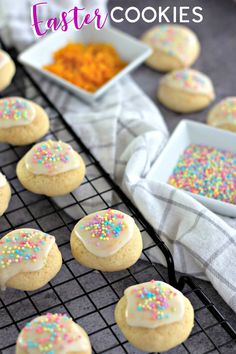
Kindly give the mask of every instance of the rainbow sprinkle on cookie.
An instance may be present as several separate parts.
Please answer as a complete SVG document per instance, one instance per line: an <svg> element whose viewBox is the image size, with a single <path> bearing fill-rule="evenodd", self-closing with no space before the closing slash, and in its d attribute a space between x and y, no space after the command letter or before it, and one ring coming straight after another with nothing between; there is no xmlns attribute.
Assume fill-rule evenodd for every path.
<svg viewBox="0 0 236 354"><path fill-rule="evenodd" d="M191 54L192 46L189 49L188 46L192 43L195 38L195 35L185 28L181 26L176 25L172 26L168 25L162 25L152 31L150 39L153 46L159 48L167 53L172 56L176 55L178 57L184 62L188 62L189 58L187 57L191 57L192 53ZM195 40L194 43L195 45Z"/></svg>
<svg viewBox="0 0 236 354"><path fill-rule="evenodd" d="M221 100L220 109L221 113L225 116L236 119L236 97L230 97L226 99L222 101Z"/></svg>
<svg viewBox="0 0 236 354"><path fill-rule="evenodd" d="M131 240L134 235L135 227L134 219L128 215L118 210L110 209L105 210L101 210L86 216L77 223L74 229L75 235L82 243L86 250L98 257L109 257L115 254Z"/></svg>
<svg viewBox="0 0 236 354"><path fill-rule="evenodd" d="M229 97L219 102L212 110L212 112L208 120L209 123L214 126L220 126L224 124L230 123L231 124L236 125L236 97Z"/></svg>
<svg viewBox="0 0 236 354"><path fill-rule="evenodd" d="M70 145L61 141L55 141L49 140L36 144L25 156L25 165L28 170L34 174L43 175L55 175L69 171L80 167L80 157Z"/></svg>
<svg viewBox="0 0 236 354"><path fill-rule="evenodd" d="M211 147L203 145L198 145L192 144L187 147L177 163L171 176L168 181L169 184L175 187L192 193L219 200L228 203L236 204L236 154Z"/></svg>
<svg viewBox="0 0 236 354"><path fill-rule="evenodd" d="M80 332L72 333L71 326L73 320L66 315L58 314L54 314L48 313L47 315L39 317L34 320L26 325L22 331L19 339L19 343L23 349L31 352L37 351L37 353L48 354L57 354L62 352L66 352L67 347L71 348L74 344L77 353L80 349L80 343L82 336Z"/></svg>
<svg viewBox="0 0 236 354"><path fill-rule="evenodd" d="M196 70L190 69L184 69L182 70L174 71L171 73L166 75L161 79L161 83L177 89L188 91L194 93L208 94L210 97L214 97L214 90L211 82L209 78L204 74Z"/></svg>
<svg viewBox="0 0 236 354"><path fill-rule="evenodd" d="M152 281L147 282L129 287L124 292L126 300L126 308L125 315L127 324L133 327L156 328L165 325L180 321L183 319L185 310L185 303L183 294L168 284L161 281L152 280Z"/></svg>
<svg viewBox="0 0 236 354"><path fill-rule="evenodd" d="M0 102L0 126L7 122L21 122L21 124L25 124L31 122L34 117L34 111L30 103L25 100L21 98L15 97L11 97L9 98L1 99Z"/></svg>
<svg viewBox="0 0 236 354"><path fill-rule="evenodd" d="M49 141L43 143L39 146L36 149L36 150L33 155L33 163L41 165L44 165L48 170L53 169L53 165L59 161L67 164L70 158L69 155L71 148L68 144L68 149L64 150L60 141L58 142L49 140Z"/></svg>
<svg viewBox="0 0 236 354"><path fill-rule="evenodd" d="M7 268L14 264L27 263L33 263L37 262L38 258L41 257L40 254L41 249L45 246L48 241L53 241L54 237L42 232L37 230L21 229L22 230L17 230L10 235L7 235L0 240L0 270Z"/></svg>
<svg viewBox="0 0 236 354"><path fill-rule="evenodd" d="M106 213L102 215L96 214L87 224L83 225L81 225L81 229L84 229L85 231L89 231L92 238L96 238L102 241L108 241L114 238L118 238L119 237L121 232L127 228L127 224L124 220L124 214L117 212L114 211L109 209Z"/></svg>
<svg viewBox="0 0 236 354"><path fill-rule="evenodd" d="M162 282L154 281L154 280L150 282L151 286L145 287L135 287L131 290L135 296L137 300L136 310L139 312L143 311L150 313L150 320L161 320L169 318L170 313L175 311L176 309L171 306L169 300L171 300L178 294L172 290Z"/></svg>

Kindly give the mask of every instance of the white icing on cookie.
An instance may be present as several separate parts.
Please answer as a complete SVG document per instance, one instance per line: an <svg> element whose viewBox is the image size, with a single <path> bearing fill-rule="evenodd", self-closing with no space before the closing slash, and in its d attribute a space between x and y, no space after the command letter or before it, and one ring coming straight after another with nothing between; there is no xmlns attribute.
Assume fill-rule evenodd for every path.
<svg viewBox="0 0 236 354"><path fill-rule="evenodd" d="M52 236L42 232L41 230L27 229L19 229L11 232L5 236L0 241L0 287L4 290L8 281L16 275L20 273L37 271L43 268L46 262L47 257L51 249L55 242L55 238Z"/></svg>
<svg viewBox="0 0 236 354"><path fill-rule="evenodd" d="M181 321L184 316L185 307L183 294L168 284L160 281L153 281L155 280L141 284L132 286L126 289L124 293L127 300L126 314L125 312L127 324L133 327L155 328L177 322Z"/></svg>
<svg viewBox="0 0 236 354"><path fill-rule="evenodd" d="M21 350L31 354L41 353L42 354L66 354L70 352L77 353L91 352L89 339L85 334L84 330L74 322L67 315L47 313L49 314L42 316L36 318L25 326L18 337L17 344Z"/></svg>
<svg viewBox="0 0 236 354"><path fill-rule="evenodd" d="M70 145L60 141L54 141L51 140L43 142L37 144L26 154L24 159L26 168L32 173L38 175L55 175L79 168L80 166L80 160L79 156L73 149Z"/></svg>
<svg viewBox="0 0 236 354"><path fill-rule="evenodd" d="M96 256L101 257L107 257L112 255L119 251L123 246L129 242L132 237L134 232L134 228L135 224L133 218L119 211L110 209L108 210L100 211L89 215L80 220L75 227L75 232L77 236L86 248L90 252Z"/></svg>
<svg viewBox="0 0 236 354"><path fill-rule="evenodd" d="M228 97L219 102L212 110L209 117L208 121L211 125L216 127L220 127L221 125L228 124L236 125L236 97Z"/></svg>
<svg viewBox="0 0 236 354"><path fill-rule="evenodd" d="M9 55L7 53L0 49L0 69L3 68L10 59Z"/></svg>
<svg viewBox="0 0 236 354"><path fill-rule="evenodd" d="M17 126L21 126L30 124L35 118L36 116L36 112L35 108L29 101L19 97L10 97L8 98L0 99L0 128L5 129Z"/></svg>
<svg viewBox="0 0 236 354"><path fill-rule="evenodd" d="M198 40L195 34L191 30L184 26L180 25L171 25L163 24L155 27L151 30L145 35L145 41L149 43L154 49L156 48L166 53L171 56L175 56L177 58L183 63L187 66L192 59L193 52L196 46L200 46Z"/></svg>
<svg viewBox="0 0 236 354"><path fill-rule="evenodd" d="M161 80L161 85L165 85L172 88L192 93L197 94L202 94L214 98L214 89L211 80L204 74L196 70L192 69L186 69L174 71L164 76Z"/></svg>
<svg viewBox="0 0 236 354"><path fill-rule="evenodd" d="M0 172L0 188L3 188L7 183L6 177Z"/></svg>

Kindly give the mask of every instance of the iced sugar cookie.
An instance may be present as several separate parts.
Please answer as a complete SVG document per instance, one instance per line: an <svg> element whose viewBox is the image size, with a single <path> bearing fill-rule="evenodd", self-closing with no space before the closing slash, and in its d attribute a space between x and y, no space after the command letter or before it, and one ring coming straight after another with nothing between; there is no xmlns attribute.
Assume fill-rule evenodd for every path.
<svg viewBox="0 0 236 354"><path fill-rule="evenodd" d="M36 318L27 324L21 331L17 340L16 349L16 354L91 354L92 352L90 342L87 334L82 327L81 327L66 315L49 313L47 314Z"/></svg>
<svg viewBox="0 0 236 354"><path fill-rule="evenodd" d="M7 234L0 241L0 286L3 290L7 287L27 291L32 291L40 288L47 284L60 270L62 263L61 254L55 242L55 237L38 230L27 228L23 229L18 229Z"/></svg>
<svg viewBox="0 0 236 354"><path fill-rule="evenodd" d="M16 172L19 179L23 186L28 190L34 193L50 196L57 196L67 194L80 186L85 174L85 164L80 156L70 145L60 141L53 141L49 140L37 144L29 150L23 158L18 163Z"/></svg>
<svg viewBox="0 0 236 354"><path fill-rule="evenodd" d="M16 70L15 65L13 61L9 55L4 51L0 49L0 91L4 90L7 86L9 86L11 82Z"/></svg>
<svg viewBox="0 0 236 354"><path fill-rule="evenodd" d="M149 45L149 46L153 48L153 54L147 59L146 63L151 67L157 70L165 72L176 70L187 67L191 66L195 61L199 55L200 51L200 44L198 39L194 32L188 28L182 25L168 25L164 24L155 27L147 31L142 37L142 41Z"/></svg>
<svg viewBox="0 0 236 354"><path fill-rule="evenodd" d="M0 142L7 143L14 145L25 145L30 144L38 140L42 137L48 132L49 128L49 121L47 113L40 106L36 104L31 101L18 97L7 97L9 98L0 99Z"/></svg>
<svg viewBox="0 0 236 354"><path fill-rule="evenodd" d="M183 113L194 112L203 109L208 106L210 102L214 100L215 96L213 85L211 81L207 76L200 72L196 70L190 69L186 69L178 71L174 71L166 75L161 79L157 95L159 100L163 105L172 110L178 112Z"/></svg>
<svg viewBox="0 0 236 354"><path fill-rule="evenodd" d="M210 111L207 118L207 123L212 126L219 128L220 128L234 132L236 132L236 97L227 97L214 106Z"/></svg>
<svg viewBox="0 0 236 354"><path fill-rule="evenodd" d="M185 341L190 334L193 327L194 317L194 312L191 304L187 298L180 292L164 282L154 280L141 284L132 286L126 289L123 296L119 301L115 310L115 319L120 329L129 342L137 348L146 352L165 352L175 347Z"/></svg>
<svg viewBox="0 0 236 354"><path fill-rule="evenodd" d="M0 172L0 216L2 216L7 209L8 207L11 196L11 189L9 184L7 181L5 176Z"/></svg>
<svg viewBox="0 0 236 354"><path fill-rule="evenodd" d="M135 223L133 218L120 211L109 209L90 214L79 221L74 228L71 235L71 247L74 258L80 263L87 267L109 272L125 269L136 263L140 256L142 251L142 238L139 230Z"/></svg>

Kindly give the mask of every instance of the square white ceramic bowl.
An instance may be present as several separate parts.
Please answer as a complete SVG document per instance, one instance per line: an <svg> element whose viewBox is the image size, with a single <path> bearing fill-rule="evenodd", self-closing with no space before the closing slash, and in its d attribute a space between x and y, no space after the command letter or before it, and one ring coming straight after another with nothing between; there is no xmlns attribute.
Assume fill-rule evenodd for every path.
<svg viewBox="0 0 236 354"><path fill-rule="evenodd" d="M204 124L186 120L182 120L174 131L162 153L153 166L148 177L154 180L166 183L171 175L178 161L180 156L190 144L201 144L220 149L236 153L236 134L226 131L208 126ZM236 205L227 203L188 192L186 192L196 199L211 210L220 214L232 217L236 217Z"/></svg>
<svg viewBox="0 0 236 354"><path fill-rule="evenodd" d="M64 87L83 99L88 102L92 102L102 96L113 85L120 79L143 63L152 53L152 49L145 44L131 36L112 27L107 27L97 31L92 24L84 27L79 31L71 30L64 32L59 31L50 34L33 45L25 51L20 54L18 58L21 63L30 67ZM67 44L69 42L81 42L85 43L92 42L98 43L100 42L109 43L113 45L123 60L127 61L128 65L119 73L94 93L88 92L44 69L43 66L52 62L52 57L53 53Z"/></svg>

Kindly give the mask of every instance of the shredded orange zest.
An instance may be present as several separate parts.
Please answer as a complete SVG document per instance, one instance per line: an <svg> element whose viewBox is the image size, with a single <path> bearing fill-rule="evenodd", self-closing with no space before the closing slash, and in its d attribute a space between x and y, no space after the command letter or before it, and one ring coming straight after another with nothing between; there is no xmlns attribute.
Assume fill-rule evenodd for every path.
<svg viewBox="0 0 236 354"><path fill-rule="evenodd" d="M127 63L122 60L116 50L112 45L103 43L92 43L88 44L78 43L68 43L67 45L54 53L53 55L54 63L43 66L45 69L57 75L83 89L90 92L94 92L121 71L127 64Z"/></svg>

